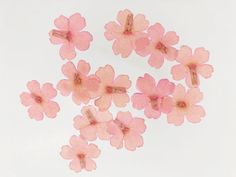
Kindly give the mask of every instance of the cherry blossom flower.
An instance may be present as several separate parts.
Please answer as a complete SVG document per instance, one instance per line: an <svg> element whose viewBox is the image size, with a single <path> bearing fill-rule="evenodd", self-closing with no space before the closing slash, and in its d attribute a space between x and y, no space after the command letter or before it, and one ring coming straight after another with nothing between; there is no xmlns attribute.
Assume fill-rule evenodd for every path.
<svg viewBox="0 0 236 177"><path fill-rule="evenodd" d="M205 115L205 112L203 108L201 106L197 105L196 104L200 102L202 100L203 96L204 95L200 92L199 88L190 88L190 89L186 91L183 85L179 84L180 85L177 85L175 90L173 94L173 103L174 107L167 117L168 123L173 124L177 126L182 124L184 121L185 116L187 120L192 123L197 123L201 121L201 117L202 119Z"/></svg>
<svg viewBox="0 0 236 177"><path fill-rule="evenodd" d="M143 32L148 28L149 23L145 18L145 16L141 14L137 14L135 17L133 14L130 10L126 9L118 12L117 19L118 23L114 21L110 22L105 25L106 32L104 34L107 40L111 41L115 40L112 47L115 54L116 55L122 54L121 55L122 58L127 58L132 52L135 48L135 43L136 39L146 35L147 34Z"/></svg>
<svg viewBox="0 0 236 177"><path fill-rule="evenodd" d="M209 64L205 64L209 59L209 52L203 48L196 48L194 52L195 53L192 53L192 49L187 46L182 46L178 53L178 55L176 59L176 61L180 63L180 64L173 66L171 72L175 80L181 80L185 78L186 83L190 88L194 87L198 87L200 83L199 76L200 75L205 78L209 78L211 75L213 71L213 67Z"/></svg>
<svg viewBox="0 0 236 177"><path fill-rule="evenodd" d="M133 151L137 149L136 148L143 146L143 139L141 135L142 134L144 133L146 129L146 125L144 123L144 119L135 117L132 117L131 113L129 112L118 112L116 119L112 121L108 124L108 132L112 135L110 141L111 145L119 149L123 147L123 144L127 150Z"/></svg>
<svg viewBox="0 0 236 177"><path fill-rule="evenodd" d="M82 138L78 136L73 135L70 140L70 145L64 145L61 149L61 153L60 153L63 158L67 160L71 160L70 165L71 170L76 171L74 172L79 172L84 169L88 171L91 171L96 169L96 164L93 159L93 158L97 158L100 154L100 150L98 148L95 144L88 144L88 142Z"/></svg>
<svg viewBox="0 0 236 177"><path fill-rule="evenodd" d="M136 40L136 52L141 56L146 56L150 55L148 62L151 66L156 68L158 69L162 66L164 62L164 58L165 58L170 61L172 61L176 58L177 54L177 50L173 47L172 46L178 43L179 39L179 35L178 37L175 32L171 31L165 33L165 31L162 25L158 23L156 23L148 28L148 32L147 30L148 36L146 37L142 37Z"/></svg>
<svg viewBox="0 0 236 177"><path fill-rule="evenodd" d="M101 140L108 140L110 136L108 132L107 131L107 124L111 119L112 121L112 115L110 112L106 111L103 112L97 111L95 107L93 106L84 106L82 109L82 116L76 116L74 119L74 127L78 130L80 130L80 135L84 138L89 141L93 141L97 139L98 136Z"/></svg>
<svg viewBox="0 0 236 177"><path fill-rule="evenodd" d="M136 85L137 89L142 93L135 93L132 97L131 99L133 104L133 107L139 110L145 109L144 110L144 114L149 118L156 118L160 117L162 111L164 113L169 113L172 109L173 105L172 104L172 99L169 95L173 93L175 87L174 83L170 82L166 79L161 79L156 85L156 83L153 77L148 74L145 74L144 77L138 77Z"/></svg>
<svg viewBox="0 0 236 177"><path fill-rule="evenodd" d="M28 88L30 92L23 92L20 96L21 102L24 106L29 107L28 111L29 117L38 121L42 120L44 117L44 113L47 117L51 118L55 118L60 109L59 105L55 102L50 100L56 97L57 93L56 89L54 89L52 84L51 83L47 83L43 84L41 88L39 82L35 80L31 81L27 83L27 88Z"/></svg>
<svg viewBox="0 0 236 177"><path fill-rule="evenodd" d="M78 13L74 14L68 18L62 15L57 18L54 22L55 26L59 29L54 29L50 31L49 36L50 34L50 40L52 44L62 44L61 48L60 49L60 55L62 59L66 59L70 60L75 58L76 56L75 48L81 51L84 51L88 49L90 45L90 43L93 39L92 35L89 32L85 31L80 31L86 26L86 22L84 18Z"/></svg>
<svg viewBox="0 0 236 177"><path fill-rule="evenodd" d="M130 81L128 76L126 75L121 75L117 76L114 80L115 74L114 70L111 65L107 65L104 67L100 67L96 73L96 76L100 79L101 85L100 83L99 93L100 97L99 98L95 100L95 105L100 108L99 109L100 111L104 111L108 109L110 107L112 100L117 107L124 107L129 101L130 100L126 90L131 87L131 81Z"/></svg>
<svg viewBox="0 0 236 177"><path fill-rule="evenodd" d="M62 66L62 70L63 74L68 78L62 80L58 83L57 88L63 96L67 96L71 94L72 92L72 98L75 103L79 105L82 103L87 104L91 98L95 98L96 96L96 92L98 89L99 85L99 81L95 75L89 75L88 77L89 70L90 72L90 67L89 63L85 62L84 60L80 60L77 65L77 69L75 66L72 62L68 62Z"/></svg>

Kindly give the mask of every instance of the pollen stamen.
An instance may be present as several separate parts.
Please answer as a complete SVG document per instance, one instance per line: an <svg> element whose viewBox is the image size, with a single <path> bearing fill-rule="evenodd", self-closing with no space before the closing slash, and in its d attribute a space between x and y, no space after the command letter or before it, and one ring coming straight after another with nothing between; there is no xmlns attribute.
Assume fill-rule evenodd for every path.
<svg viewBox="0 0 236 177"><path fill-rule="evenodd" d="M52 34L53 36L58 38L63 39L70 41L71 40L71 36L70 32L66 31L54 30L56 29L52 30Z"/></svg>
<svg viewBox="0 0 236 177"><path fill-rule="evenodd" d="M130 128L123 124L120 120L117 119L113 121L118 125L118 126L124 135L128 133L130 129Z"/></svg>
<svg viewBox="0 0 236 177"><path fill-rule="evenodd" d="M198 82L198 76L196 68L197 70L197 68L195 64L189 64L188 67L190 72L191 82L193 86L198 86L199 82L198 84L199 80Z"/></svg>
<svg viewBox="0 0 236 177"><path fill-rule="evenodd" d="M187 107L187 103L184 101L178 101L176 104L177 107L182 108L182 109Z"/></svg>
<svg viewBox="0 0 236 177"><path fill-rule="evenodd" d="M85 156L84 154L78 154L77 156L80 162L81 168L85 168L86 167Z"/></svg>
<svg viewBox="0 0 236 177"><path fill-rule="evenodd" d="M31 94L32 96L32 97L36 103L41 104L43 102L43 98L42 97L35 94Z"/></svg>
<svg viewBox="0 0 236 177"><path fill-rule="evenodd" d="M168 50L168 49L162 42L158 42L155 47L156 49L165 54L167 54Z"/></svg>
<svg viewBox="0 0 236 177"><path fill-rule="evenodd" d="M114 86L107 86L106 88L106 92L110 94L116 94L114 93L121 94L126 93L126 88L122 87Z"/></svg>
<svg viewBox="0 0 236 177"><path fill-rule="evenodd" d="M127 35L128 35L132 34L133 24L133 14L128 14L126 20L125 29L124 27L124 32L123 33Z"/></svg>
<svg viewBox="0 0 236 177"><path fill-rule="evenodd" d="M159 110L161 105L162 100L163 99L156 96L151 96L149 97L151 106L154 110Z"/></svg>
<svg viewBox="0 0 236 177"><path fill-rule="evenodd" d="M74 75L74 84L77 85L81 85L82 84L82 80L79 74L77 73L75 74Z"/></svg>
<svg viewBox="0 0 236 177"><path fill-rule="evenodd" d="M95 125L97 122L93 114L90 110L87 110L86 113L86 115L90 123L90 125Z"/></svg>

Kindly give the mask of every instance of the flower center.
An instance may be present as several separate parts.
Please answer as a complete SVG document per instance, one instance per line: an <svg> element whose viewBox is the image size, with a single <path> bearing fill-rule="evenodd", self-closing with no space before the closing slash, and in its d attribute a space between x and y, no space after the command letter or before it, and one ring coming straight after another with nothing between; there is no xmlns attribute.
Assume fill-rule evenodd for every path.
<svg viewBox="0 0 236 177"><path fill-rule="evenodd" d="M86 164L85 161L85 154L78 154L77 156L80 162L81 168L85 168Z"/></svg>
<svg viewBox="0 0 236 177"><path fill-rule="evenodd" d="M82 84L82 80L79 74L77 73L75 73L74 76L74 84L77 86Z"/></svg>
<svg viewBox="0 0 236 177"><path fill-rule="evenodd" d="M163 99L158 97L158 96L150 96L149 99L151 101L149 101L151 105L152 109L157 110L159 110L161 105L162 100Z"/></svg>
<svg viewBox="0 0 236 177"><path fill-rule="evenodd" d="M187 66L190 72L191 82L193 86L198 86L199 83L197 71L197 65L195 64L190 64Z"/></svg>
<svg viewBox="0 0 236 177"><path fill-rule="evenodd" d="M115 125L116 123L124 135L128 133L130 130L130 128L123 124L120 120L116 119L115 121L114 119Z"/></svg>
<svg viewBox="0 0 236 177"><path fill-rule="evenodd" d="M158 42L155 47L156 49L165 54L168 52L168 49L162 42Z"/></svg>
<svg viewBox="0 0 236 177"><path fill-rule="evenodd" d="M106 92L109 94L116 94L114 93L121 94L126 93L126 88L122 87L111 86L107 86L106 88Z"/></svg>
<svg viewBox="0 0 236 177"><path fill-rule="evenodd" d="M86 115L90 123L90 125L96 125L97 123L97 122L94 116L90 110L87 110L86 113Z"/></svg>
<svg viewBox="0 0 236 177"><path fill-rule="evenodd" d="M32 97L36 103L41 104L43 102L43 98L42 97L35 94L31 94Z"/></svg>
<svg viewBox="0 0 236 177"><path fill-rule="evenodd" d="M184 101L178 101L176 104L177 107L183 109L187 107L187 103Z"/></svg>
<svg viewBox="0 0 236 177"><path fill-rule="evenodd" d="M52 30L52 34L53 36L58 38L68 40L66 41L71 41L72 37L72 34L68 31L63 31L55 30L56 29Z"/></svg>
<svg viewBox="0 0 236 177"><path fill-rule="evenodd" d="M133 14L128 14L126 20L126 22L123 34L127 35L131 35L132 34L133 22Z"/></svg>

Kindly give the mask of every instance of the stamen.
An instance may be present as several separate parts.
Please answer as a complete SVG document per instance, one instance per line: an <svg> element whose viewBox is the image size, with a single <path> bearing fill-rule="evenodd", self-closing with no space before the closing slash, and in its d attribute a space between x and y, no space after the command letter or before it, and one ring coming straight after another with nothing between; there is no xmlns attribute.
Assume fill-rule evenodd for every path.
<svg viewBox="0 0 236 177"><path fill-rule="evenodd" d="M43 102L43 98L42 97L35 94L31 94L32 97L36 103L41 104Z"/></svg>
<svg viewBox="0 0 236 177"><path fill-rule="evenodd" d="M125 126L122 122L117 119L113 121L117 124L124 135L128 133L130 129L129 127Z"/></svg>
<svg viewBox="0 0 236 177"><path fill-rule="evenodd" d="M177 107L182 108L186 108L187 106L186 102L184 101L178 101L176 104Z"/></svg>
<svg viewBox="0 0 236 177"><path fill-rule="evenodd" d="M78 154L77 156L80 162L81 168L85 168L86 167L85 156L84 154Z"/></svg>
<svg viewBox="0 0 236 177"><path fill-rule="evenodd" d="M79 74L77 73L75 73L74 76L74 84L77 85L81 85L82 84L82 80Z"/></svg>
<svg viewBox="0 0 236 177"><path fill-rule="evenodd" d="M129 35L132 34L133 22L133 14L128 14L126 20L126 22L123 34Z"/></svg>
<svg viewBox="0 0 236 177"><path fill-rule="evenodd" d="M161 52L165 54L168 52L168 48L161 42L158 42L155 48Z"/></svg>
<svg viewBox="0 0 236 177"><path fill-rule="evenodd" d="M90 123L90 125L94 125L98 123L97 122L94 116L90 110L87 110L86 113L86 115Z"/></svg>
<svg viewBox="0 0 236 177"><path fill-rule="evenodd" d="M114 93L121 94L126 93L126 88L122 87L111 86L107 86L106 88L106 92L109 94L116 94Z"/></svg>
<svg viewBox="0 0 236 177"><path fill-rule="evenodd" d="M56 29L52 30L52 35L55 37L63 39L70 41L72 37L70 32L68 31L63 31L55 30Z"/></svg>
<svg viewBox="0 0 236 177"><path fill-rule="evenodd" d="M157 96L151 96L149 97L151 106L154 110L159 110L162 102L162 98L160 98Z"/></svg>
<svg viewBox="0 0 236 177"><path fill-rule="evenodd" d="M196 68L197 70L197 66L194 64L189 64L188 66L190 73L191 78L191 82L193 86L198 86L199 84L198 76L197 72Z"/></svg>

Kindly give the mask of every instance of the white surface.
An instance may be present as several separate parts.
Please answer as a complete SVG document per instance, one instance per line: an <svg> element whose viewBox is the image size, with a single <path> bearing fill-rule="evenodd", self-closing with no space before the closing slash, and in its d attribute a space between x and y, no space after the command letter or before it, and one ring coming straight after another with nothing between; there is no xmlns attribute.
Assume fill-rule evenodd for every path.
<svg viewBox="0 0 236 177"><path fill-rule="evenodd" d="M234 0L147 0L143 1L131 0L101 0L97 1L87 0L0 0L0 98L1 115L0 132L0 177L40 177L44 176L71 177L79 176L88 177L111 177L130 176L145 177L236 177L235 163L236 155L236 145L235 140L236 130L235 101L236 97L235 70L236 63L235 52L236 32L235 10L236 4ZM151 23L160 22L168 30L174 30L180 35L180 41L178 47L184 43L194 48L202 45L211 52L210 63L214 66L215 70L212 78L208 80L202 80L201 87L205 97L201 103L208 114L201 123L195 125L185 122L183 126L177 127L167 124L165 115L157 120L147 120L147 130L144 135L145 145L133 153L125 150L117 150L110 146L108 142L96 141L102 152L101 156L97 159L97 170L91 173L85 172L77 174L70 170L68 166L69 161L62 159L59 154L61 146L68 143L70 136L78 133L72 126L72 120L74 116L80 113L80 108L72 102L70 97L63 97L59 95L56 99L62 107L61 111L55 120L46 119L41 122L37 122L28 118L27 109L20 104L19 94L26 89L26 84L29 80L36 79L42 83L48 81L54 84L64 77L60 70L61 65L66 62L60 59L58 51L59 47L50 44L48 37L48 31L54 27L53 20L61 14L68 16L79 11L87 20L87 30L93 34L94 40L90 49L78 55L74 62L84 58L92 64L92 73L99 67L108 63L114 66L117 74L125 73L130 75L133 85L130 94L135 91L136 78L148 72L158 79L165 77L171 79L170 68L174 63L168 62L159 70L152 68L147 64L147 60L134 54L125 60L112 54L111 43L107 42L103 35L105 23L115 19L118 11L128 7L135 13L144 13ZM128 108L122 109L112 108L113 115L120 110L130 110L135 116L143 116L142 111L136 111L132 109L130 104Z"/></svg>

